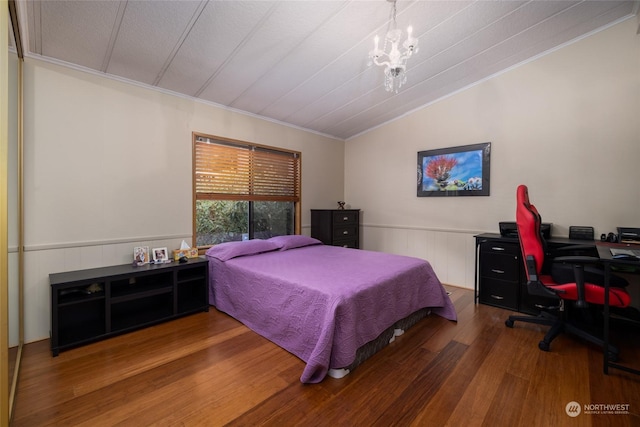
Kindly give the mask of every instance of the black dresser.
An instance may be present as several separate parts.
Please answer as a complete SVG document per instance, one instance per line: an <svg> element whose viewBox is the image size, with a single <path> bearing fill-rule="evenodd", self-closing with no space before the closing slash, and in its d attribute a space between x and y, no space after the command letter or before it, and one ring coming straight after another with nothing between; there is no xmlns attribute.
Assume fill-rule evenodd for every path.
<svg viewBox="0 0 640 427"><path fill-rule="evenodd" d="M359 238L359 209L311 209L311 236L323 242L324 244L359 249L360 245Z"/></svg>
<svg viewBox="0 0 640 427"><path fill-rule="evenodd" d="M497 239L483 239L479 244L479 280L478 299L480 303L496 306L516 311L519 307L520 284L523 280L522 276L520 248L518 242L513 243Z"/></svg>

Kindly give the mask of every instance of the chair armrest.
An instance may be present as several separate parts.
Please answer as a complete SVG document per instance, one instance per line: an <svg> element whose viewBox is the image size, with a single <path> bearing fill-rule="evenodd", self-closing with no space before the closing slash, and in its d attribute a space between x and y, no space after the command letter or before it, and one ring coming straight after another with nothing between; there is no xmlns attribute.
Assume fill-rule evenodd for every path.
<svg viewBox="0 0 640 427"><path fill-rule="evenodd" d="M589 244L591 245L584 244L580 244L582 245L576 245L562 246L554 249L559 252L562 251L574 251L587 250L591 250L596 249L596 248L595 244Z"/></svg>
<svg viewBox="0 0 640 427"><path fill-rule="evenodd" d="M558 262L572 264L573 266L574 277L577 289L577 298L575 306L579 308L586 308L588 305L585 299L585 287L584 268L586 264L596 264L600 262L600 259L596 257L580 256L563 256L561 257L557 257L553 259L554 263Z"/></svg>
<svg viewBox="0 0 640 427"><path fill-rule="evenodd" d="M582 256L562 256L560 257L556 257L551 260L553 262L557 262L579 264L597 264L601 261L598 257Z"/></svg>
<svg viewBox="0 0 640 427"><path fill-rule="evenodd" d="M579 245L575 245L565 246L554 248L554 255L559 256L568 256L566 254L582 256L597 256L597 247L593 244L583 244Z"/></svg>

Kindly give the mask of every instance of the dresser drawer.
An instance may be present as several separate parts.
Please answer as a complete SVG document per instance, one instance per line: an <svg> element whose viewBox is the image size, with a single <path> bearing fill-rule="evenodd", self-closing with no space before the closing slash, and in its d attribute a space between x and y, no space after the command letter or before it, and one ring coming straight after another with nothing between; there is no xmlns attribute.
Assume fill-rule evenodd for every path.
<svg viewBox="0 0 640 427"><path fill-rule="evenodd" d="M332 215L333 215L333 222L334 226L339 226L342 224L348 224L353 223L357 224L359 220L359 211L346 211L342 212L338 211L334 211Z"/></svg>
<svg viewBox="0 0 640 427"><path fill-rule="evenodd" d="M501 254L520 255L520 247L518 243L514 243L494 241L487 241L480 244L480 251L483 256L492 253Z"/></svg>
<svg viewBox="0 0 640 427"><path fill-rule="evenodd" d="M333 241L332 245L334 246L338 246L346 248L359 249L359 243L358 238L351 238L347 239L337 239Z"/></svg>
<svg viewBox="0 0 640 427"><path fill-rule="evenodd" d="M339 240L353 238L357 238L358 234L358 225L352 225L346 226L342 225L334 227L333 233L333 237L334 241Z"/></svg>
<svg viewBox="0 0 640 427"><path fill-rule="evenodd" d="M482 253L482 262L480 268L480 276L483 277L504 280L519 281L519 260L518 255L498 253Z"/></svg>
<svg viewBox="0 0 640 427"><path fill-rule="evenodd" d="M484 304L510 309L516 311L518 310L518 292L519 284L516 282L507 281L495 279L483 279L479 294L479 301Z"/></svg>

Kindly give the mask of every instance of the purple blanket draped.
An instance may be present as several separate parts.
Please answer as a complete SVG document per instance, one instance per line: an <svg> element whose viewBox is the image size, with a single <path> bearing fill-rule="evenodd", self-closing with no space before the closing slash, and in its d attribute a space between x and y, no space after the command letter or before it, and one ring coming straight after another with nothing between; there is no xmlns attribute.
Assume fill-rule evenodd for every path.
<svg viewBox="0 0 640 427"><path fill-rule="evenodd" d="M422 308L431 307L432 312L450 320L457 320L455 309L430 264L422 259L376 252L321 245L298 248L239 257L222 262L215 258L209 258L210 277L209 302L218 309L232 316L254 331L287 350L307 363L300 380L305 383L321 382L329 368L342 368L351 364L359 347L374 339L397 321Z"/></svg>

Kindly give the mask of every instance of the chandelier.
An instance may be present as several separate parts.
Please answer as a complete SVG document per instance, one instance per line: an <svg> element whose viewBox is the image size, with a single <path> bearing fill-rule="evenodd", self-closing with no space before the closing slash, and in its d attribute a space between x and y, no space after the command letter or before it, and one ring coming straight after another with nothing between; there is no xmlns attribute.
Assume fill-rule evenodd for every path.
<svg viewBox="0 0 640 427"><path fill-rule="evenodd" d="M402 31L397 28L396 17L396 0L386 0L393 3L390 19L382 48L383 49L379 49L379 37L376 35L374 39L374 49L369 52L369 66L373 63L384 68L384 86L386 91L397 93L400 88L407 81L406 72L406 68L407 60L411 57L413 53L418 51L418 39L412 36L412 26L407 27L407 38L402 44L402 52L399 48L399 44L402 37ZM390 44L390 51L386 51Z"/></svg>

